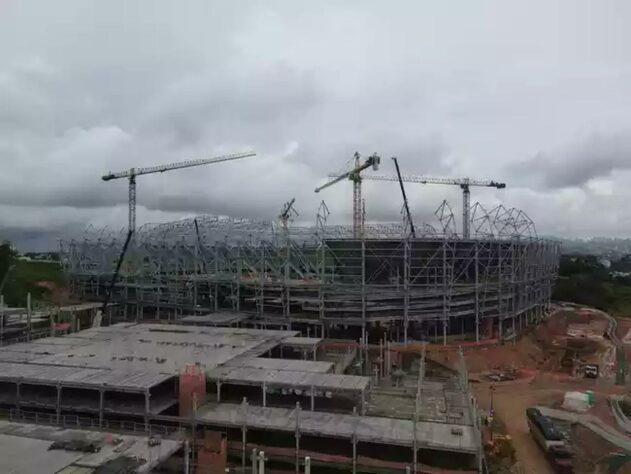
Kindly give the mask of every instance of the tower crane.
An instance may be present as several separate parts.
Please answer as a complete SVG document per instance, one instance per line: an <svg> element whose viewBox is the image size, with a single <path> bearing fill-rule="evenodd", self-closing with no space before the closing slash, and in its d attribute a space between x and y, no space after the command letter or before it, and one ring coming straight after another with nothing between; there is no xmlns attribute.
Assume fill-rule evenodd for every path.
<svg viewBox="0 0 631 474"><path fill-rule="evenodd" d="M290 219L292 215L298 215L298 212L294 209L294 204L297 199L293 198L291 200L284 204L279 215L279 221L284 232L288 232L288 224Z"/></svg>
<svg viewBox="0 0 631 474"><path fill-rule="evenodd" d="M142 175L156 173L161 173L173 170L187 168L250 157L257 155L253 152L245 152L243 153L229 154L205 159L191 160L180 162L141 168L132 168L128 170L114 173L110 172L102 177L102 181L109 181L124 178L129 178L129 206L128 231L134 234L136 229L136 177Z"/></svg>
<svg viewBox="0 0 631 474"><path fill-rule="evenodd" d="M470 238L470 186L493 187L498 189L502 189L506 188L506 184L492 180L476 180L468 178L449 178L435 177L413 176L391 176L371 175L364 178L365 179L379 181L388 181L409 182L423 184L432 184L453 185L460 186L463 192L463 238Z"/></svg>
<svg viewBox="0 0 631 474"><path fill-rule="evenodd" d="M354 158L354 167L350 170L338 176L334 176L334 179L315 189L316 193L332 185L345 179L348 179L353 182L353 230L354 238L360 238L362 231L362 209L361 186L362 177L361 172L372 166L375 171L379 168L380 161L380 157L375 153L367 158L362 164L359 153L355 151Z"/></svg>

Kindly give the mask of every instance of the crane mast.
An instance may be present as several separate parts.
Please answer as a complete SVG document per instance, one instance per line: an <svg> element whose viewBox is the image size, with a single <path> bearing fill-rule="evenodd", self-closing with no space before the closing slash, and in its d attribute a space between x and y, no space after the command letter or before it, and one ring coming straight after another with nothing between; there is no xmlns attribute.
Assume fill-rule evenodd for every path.
<svg viewBox="0 0 631 474"><path fill-rule="evenodd" d="M462 189L463 195L463 219L462 228L463 238L467 239L470 238L470 186L489 187L493 187L497 189L505 189L507 184L492 180L476 180L468 178L449 178L435 177L413 176L392 176L370 175L363 178L376 181L409 182L423 184L457 185Z"/></svg>
<svg viewBox="0 0 631 474"><path fill-rule="evenodd" d="M367 158L365 162L361 164L359 152L355 152L354 157L354 167L347 172L335 177L330 181L315 189L316 193L332 185L345 179L348 179L353 182L353 232L354 238L359 238L363 235L362 216L362 204L361 185L362 179L361 172L372 166L374 170L378 169L380 162L380 157L375 153Z"/></svg>
<svg viewBox="0 0 631 474"><path fill-rule="evenodd" d="M111 172L101 177L103 181L108 181L125 178L129 179L128 202L128 230L133 235L136 230L136 177L142 175L156 173L160 173L173 170L193 167L250 157L257 155L253 152L243 152L245 153L228 154L210 158L184 161L142 168L131 168L127 170L119 172Z"/></svg>

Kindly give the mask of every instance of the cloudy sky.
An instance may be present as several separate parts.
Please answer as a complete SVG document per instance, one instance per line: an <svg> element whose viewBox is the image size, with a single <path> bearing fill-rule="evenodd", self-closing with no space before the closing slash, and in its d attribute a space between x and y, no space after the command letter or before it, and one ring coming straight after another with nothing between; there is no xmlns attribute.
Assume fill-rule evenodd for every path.
<svg viewBox="0 0 631 474"><path fill-rule="evenodd" d="M522 209L536 221L539 232L567 237L631 235L631 34L631 2L599 0L459 1L185 1L0 0L0 237L12 238L24 247L40 247L89 225L122 228L126 222L127 183L123 180L105 183L99 179L105 172L255 149L257 158L143 177L138 179L139 223L173 220L200 213L274 219L283 203L295 196L301 220L313 222L319 201L324 198L336 222L351 222L351 184L343 182L315 195L312 188L326 180L326 174L344 169L355 152L382 155L382 175L395 172L389 157L397 155L404 174L484 178L506 181L507 190L474 189L472 198L490 207L498 203ZM368 221L398 220L401 203L396 183L368 182L364 183ZM430 216L444 198L460 213L460 191L456 187L408 185L412 210L420 218Z"/></svg>

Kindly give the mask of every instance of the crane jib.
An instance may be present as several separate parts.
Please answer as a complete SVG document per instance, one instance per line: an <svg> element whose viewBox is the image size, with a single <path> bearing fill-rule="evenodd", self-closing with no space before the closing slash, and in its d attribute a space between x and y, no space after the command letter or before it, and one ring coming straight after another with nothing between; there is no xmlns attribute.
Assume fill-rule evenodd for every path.
<svg viewBox="0 0 631 474"><path fill-rule="evenodd" d="M186 168L227 161L256 156L256 153L252 152L245 152L243 153L239 153L226 155L205 159L191 160L144 168L132 169L116 173L109 173L101 178L106 181L140 175L155 173L162 173L167 171Z"/></svg>

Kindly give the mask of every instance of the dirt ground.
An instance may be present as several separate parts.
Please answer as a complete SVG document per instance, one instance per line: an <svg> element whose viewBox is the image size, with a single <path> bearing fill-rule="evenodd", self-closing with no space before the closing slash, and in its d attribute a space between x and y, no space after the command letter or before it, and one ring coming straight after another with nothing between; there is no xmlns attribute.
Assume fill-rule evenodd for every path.
<svg viewBox="0 0 631 474"><path fill-rule="evenodd" d="M71 304L77 301L71 298L69 289L61 286L54 282L50 281L36 281L36 286L46 289L48 293L47 292L46 299L51 303L61 306Z"/></svg>
<svg viewBox="0 0 631 474"><path fill-rule="evenodd" d="M544 454L530 435L525 414L527 408L537 404L547 404L553 402L562 396L562 392L554 389L534 390L530 389L527 383L521 382L514 382L503 386L493 385L493 407L495 414L505 425L507 434L511 437L519 467L517 471L526 474L553 474ZM491 407L491 384L484 383L474 385L474 393L481 407L488 411Z"/></svg>
<svg viewBox="0 0 631 474"><path fill-rule="evenodd" d="M513 369L521 369L564 373L570 375L572 367L562 367L561 362L566 352L567 347L571 347L577 356L585 362L590 363L598 363L605 367L604 359L612 359L614 354L613 345L605 338L599 341L584 339L576 339L568 341L566 333L569 324L586 324L594 320L603 319L585 312L560 311L535 328L528 330L514 343L508 343L501 345L486 345L478 347L465 347L465 357L470 374L474 376L498 370ZM447 352L432 352L429 357L442 364L455 368L454 364L457 359Z"/></svg>
<svg viewBox="0 0 631 474"><path fill-rule="evenodd" d="M604 377L596 380L573 377L570 369L561 366L561 359L565 352L567 324L586 323L592 317L582 312L562 311L549 318L545 323L525 334L515 343L501 346L476 348L465 352L465 358L473 380L479 380L473 386L474 394L480 406L487 411L491 409L491 397L495 416L505 427L507 434L511 437L517 463L513 471L525 474L547 474L553 472L544 453L530 435L525 414L527 408L536 405L560 407L565 392L591 390L595 391L597 404L590 412L610 424L614 424L606 402L607 395L614 393L619 394L624 392L624 388L615 386L611 377ZM571 438L578 453L575 466L577 474L592 473L601 468L603 458L616 449L586 429L571 427ZM517 369L517 373L528 375L514 381L495 383L488 381L483 373L504 369ZM611 343L606 339L602 342L584 341L581 357L600 357ZM631 329L631 321L628 327L620 331Z"/></svg>

